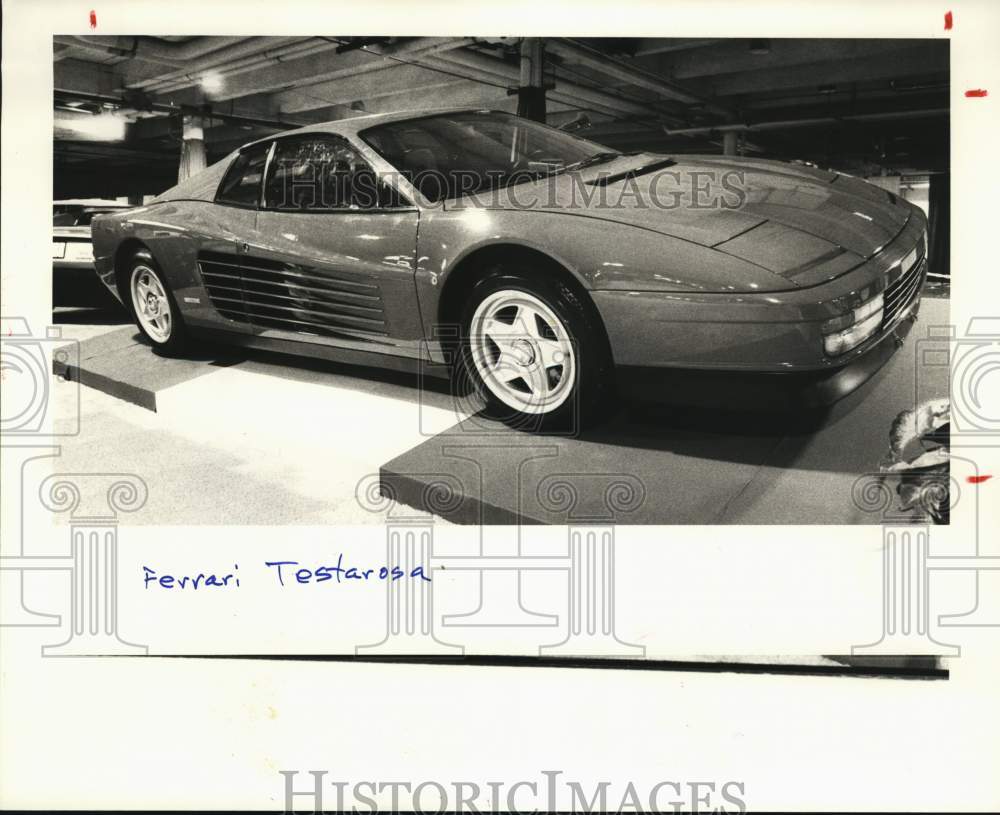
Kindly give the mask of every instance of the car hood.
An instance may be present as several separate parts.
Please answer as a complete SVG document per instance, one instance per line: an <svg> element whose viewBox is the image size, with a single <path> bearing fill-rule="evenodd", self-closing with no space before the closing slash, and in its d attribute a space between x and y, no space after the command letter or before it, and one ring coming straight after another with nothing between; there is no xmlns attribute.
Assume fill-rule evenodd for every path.
<svg viewBox="0 0 1000 815"><path fill-rule="evenodd" d="M621 223L654 231L730 254L773 272L801 287L836 277L874 255L901 232L914 209L903 200L882 189L850 176L785 162L714 156L667 156L645 153L617 159L574 174L559 174L539 181L511 186L495 194L490 206L522 207L537 193L538 208Z"/></svg>

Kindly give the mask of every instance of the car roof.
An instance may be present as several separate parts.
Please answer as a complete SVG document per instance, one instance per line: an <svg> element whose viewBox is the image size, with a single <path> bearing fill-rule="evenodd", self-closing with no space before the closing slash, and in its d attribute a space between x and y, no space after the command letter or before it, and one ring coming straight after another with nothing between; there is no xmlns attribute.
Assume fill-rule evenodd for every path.
<svg viewBox="0 0 1000 815"><path fill-rule="evenodd" d="M361 131L377 125L413 119L419 119L452 113L501 113L505 115L512 115L503 111L491 109L462 107L463 108L447 108L400 111L388 113L369 114L343 119L317 123L265 137L243 145L239 150L244 150L256 144L270 141L276 138L284 138L309 133L331 133L344 136L355 136Z"/></svg>

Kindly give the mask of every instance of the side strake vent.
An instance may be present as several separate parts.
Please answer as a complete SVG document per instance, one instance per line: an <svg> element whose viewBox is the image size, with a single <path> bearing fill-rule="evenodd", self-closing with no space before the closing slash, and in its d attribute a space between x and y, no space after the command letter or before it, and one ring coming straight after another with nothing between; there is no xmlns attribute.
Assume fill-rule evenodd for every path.
<svg viewBox="0 0 1000 815"><path fill-rule="evenodd" d="M229 319L257 326L311 334L338 336L364 334L383 336L387 334L382 296L377 285L340 276L319 273L316 269L249 256L203 251L198 254L198 265L212 304L221 315Z"/></svg>

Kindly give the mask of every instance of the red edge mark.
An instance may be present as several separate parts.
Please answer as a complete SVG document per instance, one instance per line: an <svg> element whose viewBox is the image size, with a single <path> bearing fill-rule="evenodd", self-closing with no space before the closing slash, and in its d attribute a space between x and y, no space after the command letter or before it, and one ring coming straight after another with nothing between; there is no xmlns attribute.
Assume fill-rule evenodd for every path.
<svg viewBox="0 0 1000 815"><path fill-rule="evenodd" d="M965 96L968 98L980 98L988 96L988 91L985 89L972 89L965 91Z"/></svg>
<svg viewBox="0 0 1000 815"><path fill-rule="evenodd" d="M967 476L968 483L973 484L979 484L984 482L992 478L992 475L983 475L979 476Z"/></svg>
<svg viewBox="0 0 1000 815"><path fill-rule="evenodd" d="M97 25L97 20L96 11L91 10L89 16L90 29L96 29Z"/></svg>
<svg viewBox="0 0 1000 815"><path fill-rule="evenodd" d="M944 16L944 30L951 30L953 25L953 16L951 11L947 11Z"/></svg>

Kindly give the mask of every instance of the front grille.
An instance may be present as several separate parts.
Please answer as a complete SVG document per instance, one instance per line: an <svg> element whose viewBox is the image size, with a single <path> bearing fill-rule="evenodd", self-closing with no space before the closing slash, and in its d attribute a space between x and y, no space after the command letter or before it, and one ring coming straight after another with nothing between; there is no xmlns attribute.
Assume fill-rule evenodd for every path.
<svg viewBox="0 0 1000 815"><path fill-rule="evenodd" d="M362 334L385 336L387 332L382 297L378 285L347 277L323 274L314 268L283 263L255 257L205 251L198 254L198 266L212 305L225 318L261 327L274 328L301 333L334 336Z"/></svg>
<svg viewBox="0 0 1000 815"><path fill-rule="evenodd" d="M883 308L883 314L881 329L886 330L893 326L897 319L918 296L924 277L924 267L923 240L918 245L918 253L916 258L908 269L904 269L896 279L889 283L884 293Z"/></svg>

